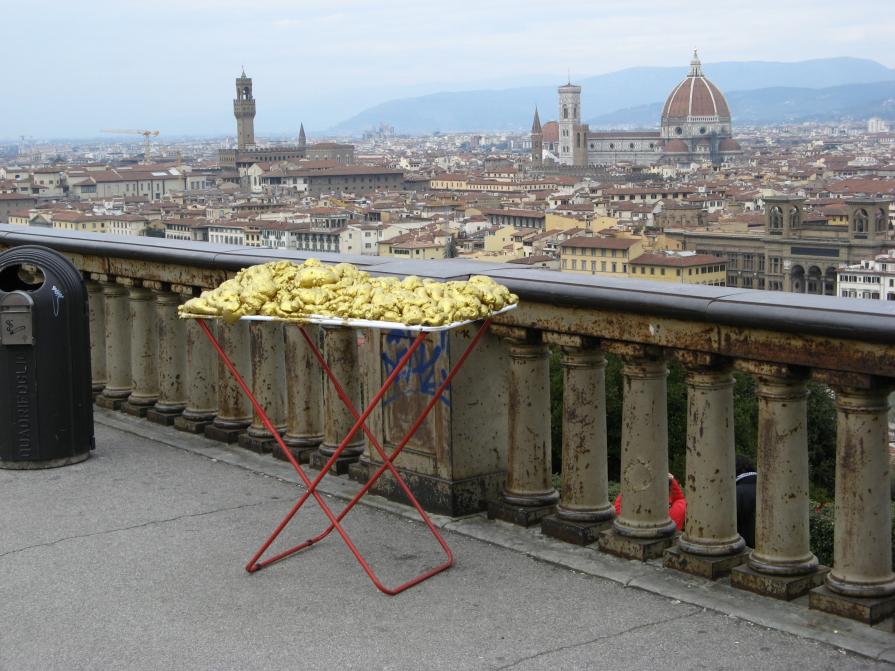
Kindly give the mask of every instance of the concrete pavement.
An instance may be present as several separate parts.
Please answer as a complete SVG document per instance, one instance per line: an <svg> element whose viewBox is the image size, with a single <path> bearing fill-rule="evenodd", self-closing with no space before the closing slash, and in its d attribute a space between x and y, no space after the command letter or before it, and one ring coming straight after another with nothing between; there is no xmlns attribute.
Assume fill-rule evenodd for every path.
<svg viewBox="0 0 895 671"><path fill-rule="evenodd" d="M0 471L0 668L4 671L63 669L511 669L876 669L890 666L808 638L762 627L705 606L705 594L724 606L710 591L689 589L697 598L666 597L648 585L668 572L607 557L603 570L619 574L596 578L585 554L566 553L574 570L553 564L549 553L565 549L527 533L478 518L455 522L440 519L458 561L453 569L393 599L378 593L336 535L307 551L251 576L243 571L244 562L302 490L288 479L288 464L116 415L97 412L97 453L83 464L48 471ZM361 506L348 517L347 526L387 582L396 582L441 559L437 545L395 505L379 501L379 507ZM895 651L894 635L864 627L864 653L885 659ZM290 527L293 542L315 532L325 520L312 504ZM841 621L847 647L857 647L848 622L817 614L821 632ZM334 506L355 484L331 479Z"/></svg>

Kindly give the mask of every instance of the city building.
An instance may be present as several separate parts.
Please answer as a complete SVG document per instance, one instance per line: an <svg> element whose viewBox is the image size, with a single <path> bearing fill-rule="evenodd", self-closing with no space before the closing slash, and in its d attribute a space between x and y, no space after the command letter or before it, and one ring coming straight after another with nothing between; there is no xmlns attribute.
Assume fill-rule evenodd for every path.
<svg viewBox="0 0 895 671"><path fill-rule="evenodd" d="M712 231L665 230L665 237L681 250L720 256L727 259L727 286L836 296L837 269L843 265L858 265L862 259L874 258L895 246L895 239L889 223L891 199L873 198L858 198L842 201L847 213L847 224L833 224L828 220L807 215L804 199L785 196L766 196L764 200L765 210L765 230L760 233L728 233Z"/></svg>
<svg viewBox="0 0 895 671"><path fill-rule="evenodd" d="M872 260L862 260L859 264L843 266L837 270L837 295L841 297L859 298L877 300L895 301L895 249L890 249L886 254L878 255Z"/></svg>
<svg viewBox="0 0 895 671"><path fill-rule="evenodd" d="M560 255L560 270L593 275L627 277L629 260L643 255L643 242L638 238L592 237L585 236L576 236L566 240L559 245Z"/></svg>
<svg viewBox="0 0 895 671"><path fill-rule="evenodd" d="M633 278L657 281L720 286L726 286L726 259L719 256L690 252L661 251L643 254L631 260L628 265L628 275Z"/></svg>
<svg viewBox="0 0 895 671"><path fill-rule="evenodd" d="M233 149L219 149L219 161L221 168L239 174L255 163L305 159L314 160L331 160L346 165L354 162L354 146L349 144L329 143L307 144L303 123L300 128L297 145L275 145L264 147L255 146L254 119L256 112L256 101L253 96L253 81L244 71L236 80L236 97L233 102L235 116L237 124L237 147Z"/></svg>
<svg viewBox="0 0 895 671"><path fill-rule="evenodd" d="M724 95L703 73L700 61L695 51L689 73L670 93L663 108L659 130L607 131L592 131L587 124L582 123L581 87L570 82L558 88L559 117L556 160L560 165L584 167L628 163L638 165L670 164L682 166L707 162L718 165L739 157L743 151L732 135L731 115ZM546 125L542 128L536 111L531 134L532 164L539 167L543 163L546 140Z"/></svg>

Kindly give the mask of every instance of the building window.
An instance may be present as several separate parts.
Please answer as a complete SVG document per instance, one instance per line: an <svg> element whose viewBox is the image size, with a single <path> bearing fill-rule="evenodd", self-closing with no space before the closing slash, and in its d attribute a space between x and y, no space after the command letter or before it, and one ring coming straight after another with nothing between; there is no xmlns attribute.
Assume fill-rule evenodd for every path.
<svg viewBox="0 0 895 671"><path fill-rule="evenodd" d="M777 206L774 206L769 213L769 228L770 232L774 233L782 231L783 221L783 214L781 208Z"/></svg>
<svg viewBox="0 0 895 671"><path fill-rule="evenodd" d="M606 270L606 266L607 262L605 261L601 261L601 272L605 272Z"/></svg>

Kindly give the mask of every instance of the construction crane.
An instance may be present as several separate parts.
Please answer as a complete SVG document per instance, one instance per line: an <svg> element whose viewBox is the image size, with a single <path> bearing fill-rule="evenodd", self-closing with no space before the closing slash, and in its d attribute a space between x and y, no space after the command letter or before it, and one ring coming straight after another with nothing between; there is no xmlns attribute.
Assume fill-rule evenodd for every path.
<svg viewBox="0 0 895 671"><path fill-rule="evenodd" d="M122 135L142 135L144 138L144 157L143 164L150 164L151 148L150 138L158 136L160 132L159 130L131 129L104 129L100 132Z"/></svg>

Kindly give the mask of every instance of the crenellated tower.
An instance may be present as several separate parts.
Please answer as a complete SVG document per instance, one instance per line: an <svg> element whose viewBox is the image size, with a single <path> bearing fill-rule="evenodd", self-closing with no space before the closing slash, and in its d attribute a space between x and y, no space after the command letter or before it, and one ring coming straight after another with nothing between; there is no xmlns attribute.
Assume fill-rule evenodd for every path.
<svg viewBox="0 0 895 671"><path fill-rule="evenodd" d="M236 79L236 97L233 102L235 115L237 122L237 140L238 148L242 150L255 145L254 128L254 119L256 111L256 105L252 93L252 79L247 77L244 68L240 77Z"/></svg>

